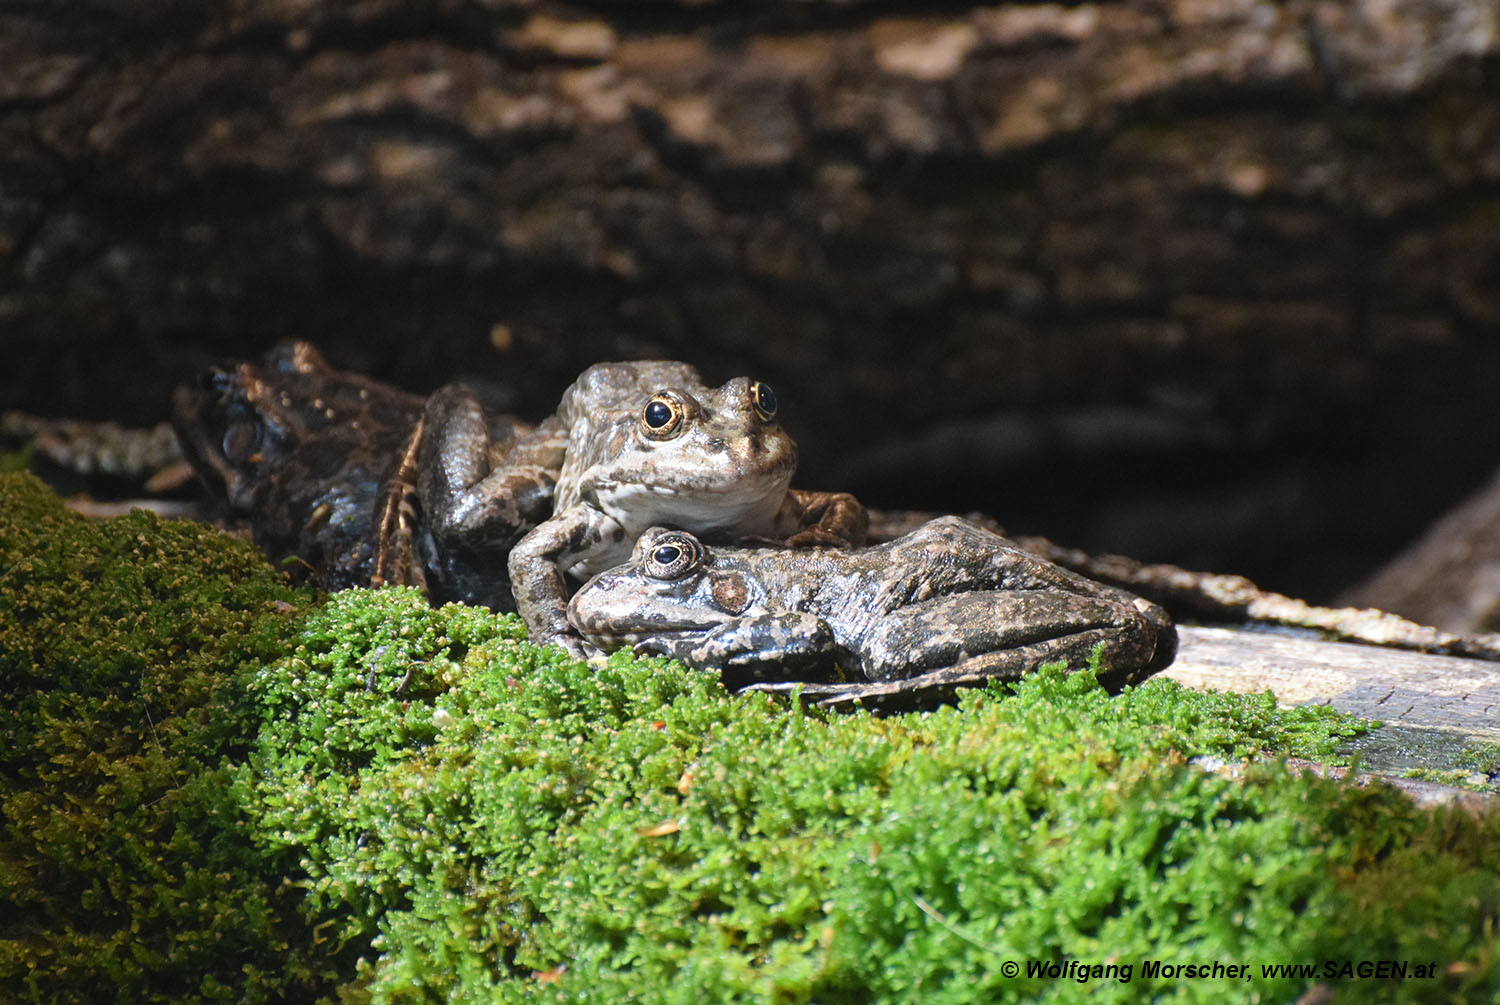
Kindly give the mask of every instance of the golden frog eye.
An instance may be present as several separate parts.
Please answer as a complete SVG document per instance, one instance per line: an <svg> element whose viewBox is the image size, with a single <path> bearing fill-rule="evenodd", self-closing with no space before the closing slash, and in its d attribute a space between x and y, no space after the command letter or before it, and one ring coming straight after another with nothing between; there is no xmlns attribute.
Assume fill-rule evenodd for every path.
<svg viewBox="0 0 1500 1005"><path fill-rule="evenodd" d="M778 404L775 393L769 385L760 381L756 381L751 383L751 391L752 403L756 413L761 420L767 422L773 421L777 414Z"/></svg>
<svg viewBox="0 0 1500 1005"><path fill-rule="evenodd" d="M684 413L683 405L675 396L665 392L659 392L648 401L642 412L642 423L645 434L653 439L668 439L680 432L683 423Z"/></svg>
<svg viewBox="0 0 1500 1005"><path fill-rule="evenodd" d="M669 581L682 578L698 567L703 558L703 547L692 535L680 532L672 532L658 536L645 554L645 570L651 578Z"/></svg>

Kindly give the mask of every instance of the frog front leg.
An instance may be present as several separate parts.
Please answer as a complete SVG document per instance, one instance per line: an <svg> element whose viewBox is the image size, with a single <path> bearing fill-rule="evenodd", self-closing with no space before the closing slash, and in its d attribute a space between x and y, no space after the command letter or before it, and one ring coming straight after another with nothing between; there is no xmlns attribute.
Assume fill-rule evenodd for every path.
<svg viewBox="0 0 1500 1005"><path fill-rule="evenodd" d="M736 688L757 681L777 681L800 680L820 672L825 676L835 670L840 654L831 629L822 619L807 613L790 612L748 616L724 623L702 634L649 637L634 646L637 654L670 656L698 669L720 671L727 687Z"/></svg>
<svg viewBox="0 0 1500 1005"><path fill-rule="evenodd" d="M854 548L864 545L870 519L867 510L852 494L790 489L775 519L776 542L792 548L814 547Z"/></svg>
<svg viewBox="0 0 1500 1005"><path fill-rule="evenodd" d="M583 505L570 507L542 522L516 543L509 556L508 570L517 610L526 623L531 641L538 645L557 645L576 658L586 659L599 654L600 650L580 637L567 618L568 590L566 570L617 544L625 538L625 528L599 511Z"/></svg>

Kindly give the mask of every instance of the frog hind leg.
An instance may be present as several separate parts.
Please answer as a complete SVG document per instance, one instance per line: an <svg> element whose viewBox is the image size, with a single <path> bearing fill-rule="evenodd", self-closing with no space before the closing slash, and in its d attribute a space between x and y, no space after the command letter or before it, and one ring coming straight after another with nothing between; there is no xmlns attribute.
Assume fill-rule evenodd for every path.
<svg viewBox="0 0 1500 1005"><path fill-rule="evenodd" d="M413 501L416 486L418 449L422 438L424 425L420 419L409 439L396 473L382 489L380 499L373 572L369 586L376 587L388 584L414 586L427 593L427 582L422 562L418 556L415 540Z"/></svg>
<svg viewBox="0 0 1500 1005"><path fill-rule="evenodd" d="M848 685L807 685L802 694L828 707L858 702L883 710L931 706L951 699L957 688L981 685L990 680L1012 681L1048 662L1063 662L1075 670L1087 664L1096 646L1102 645L1103 683L1113 688L1140 681L1169 662L1175 650L1175 634L1168 625L1165 630L1134 605L1048 591L984 591L940 597L908 605L879 620L863 640L861 668L871 682Z"/></svg>
<svg viewBox="0 0 1500 1005"><path fill-rule="evenodd" d="M394 477L383 490L379 509L374 584L389 582L422 587L434 603L457 600L511 611L515 605L505 572L508 550L525 532L550 514L556 472L546 464L557 452L555 423L532 428L513 421L486 416L469 387L450 383L429 396Z"/></svg>

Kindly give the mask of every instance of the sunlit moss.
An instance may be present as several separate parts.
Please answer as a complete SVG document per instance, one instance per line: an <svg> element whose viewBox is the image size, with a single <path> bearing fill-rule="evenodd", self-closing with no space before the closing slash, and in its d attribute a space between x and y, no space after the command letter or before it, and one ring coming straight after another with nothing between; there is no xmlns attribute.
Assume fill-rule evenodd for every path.
<svg viewBox="0 0 1500 1005"><path fill-rule="evenodd" d="M294 657L264 668L256 684L269 714L245 777L255 783L265 840L302 851L310 921L343 946L371 946L349 991L382 1001L453 1000L858 1001L1071 999L1077 984L1005 976L1005 960L1226 960L1251 964L1363 957L1368 943L1398 958L1443 960L1446 977L1410 986L1419 997L1497 985L1482 925L1493 917L1500 824L1423 814L1393 790L1360 790L1264 764L1233 780L1190 763L1199 754L1327 753L1351 723L1330 710L1279 710L1268 695L1199 694L1163 680L1110 697L1089 675L1045 671L1014 689L972 692L958 708L888 718L820 713L759 695L727 696L712 678L669 663L617 657L589 667L520 642L515 622L455 606L433 611L408 592L342 593L313 623ZM1311 982L1262 976L1234 985L1143 978L1104 991L1105 999L1221 1000L1228 991L1290 1001ZM1390 890L1383 863L1395 854L1418 856L1466 878L1461 918L1421 891ZM1391 905L1371 932L1372 881ZM1371 982L1333 982L1367 996ZM1412 903L1430 922L1410 924Z"/></svg>

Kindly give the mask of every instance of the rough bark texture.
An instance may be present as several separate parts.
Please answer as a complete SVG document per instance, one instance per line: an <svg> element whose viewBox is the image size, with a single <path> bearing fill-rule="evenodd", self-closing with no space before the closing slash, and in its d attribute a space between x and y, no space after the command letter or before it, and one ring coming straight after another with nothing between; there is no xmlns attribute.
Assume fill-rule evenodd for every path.
<svg viewBox="0 0 1500 1005"><path fill-rule="evenodd" d="M813 487L851 489L888 504L996 511L1015 529L1186 565L1242 570L1290 592L1325 584L1399 540L1484 475L1500 447L1492 417L1500 302L1500 14L1491 0L1188 0L982 6L877 2L578 4L492 0L316 2L312 0L33 0L0 9L0 329L10 363L0 375L4 405L140 423L164 415L168 386L210 355L254 356L279 337L312 337L337 361L424 390L466 372L500 405L538 415L587 362L627 356L687 357L716 379L752 372L779 387Z"/></svg>

